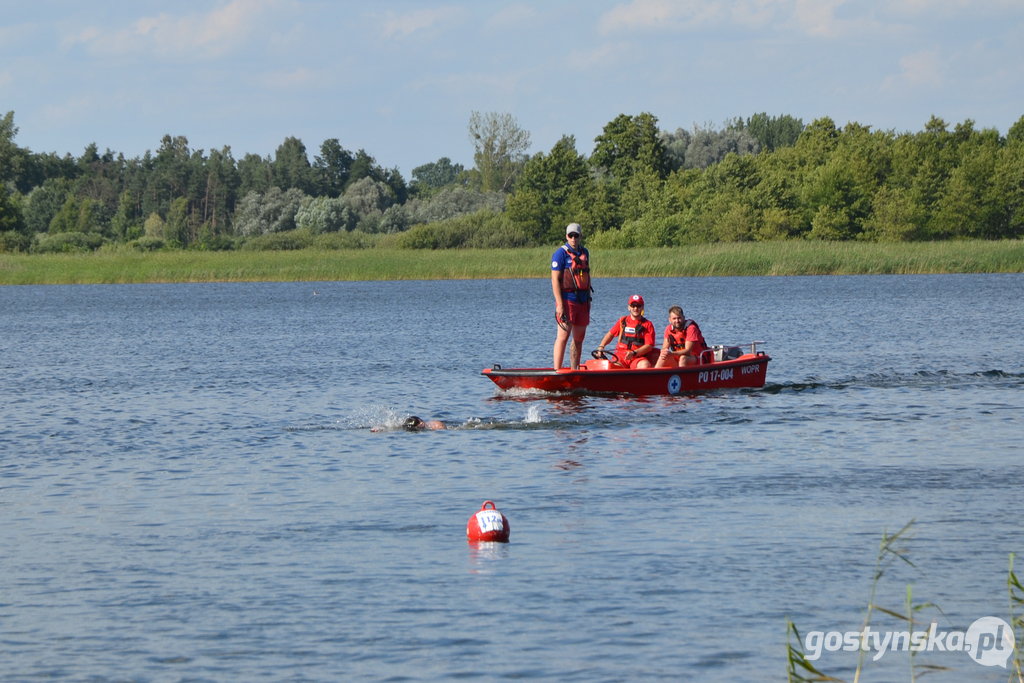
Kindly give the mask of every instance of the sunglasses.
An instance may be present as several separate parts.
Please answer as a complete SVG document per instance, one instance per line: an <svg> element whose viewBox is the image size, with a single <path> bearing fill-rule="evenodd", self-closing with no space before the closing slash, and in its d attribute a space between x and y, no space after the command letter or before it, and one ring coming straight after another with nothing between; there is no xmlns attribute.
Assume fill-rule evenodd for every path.
<svg viewBox="0 0 1024 683"><path fill-rule="evenodd" d="M570 233L566 235L569 238L573 238L575 239L580 237L580 234L578 233Z"/></svg>

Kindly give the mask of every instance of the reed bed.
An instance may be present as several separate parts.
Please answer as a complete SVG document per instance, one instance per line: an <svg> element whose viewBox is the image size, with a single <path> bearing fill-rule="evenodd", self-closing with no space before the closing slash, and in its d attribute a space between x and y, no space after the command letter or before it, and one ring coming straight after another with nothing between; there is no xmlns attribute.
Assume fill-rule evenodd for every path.
<svg viewBox="0 0 1024 683"><path fill-rule="evenodd" d="M393 249L196 252L192 251L140 252L124 249L82 254L0 254L0 284L95 284L169 282L254 281L332 281L442 279L548 278L548 259L555 246L518 249L399 250ZM972 273L1024 272L1024 240L878 244L849 242L839 243L800 241L712 244L673 248L602 249L594 252L595 277L631 277Z"/></svg>

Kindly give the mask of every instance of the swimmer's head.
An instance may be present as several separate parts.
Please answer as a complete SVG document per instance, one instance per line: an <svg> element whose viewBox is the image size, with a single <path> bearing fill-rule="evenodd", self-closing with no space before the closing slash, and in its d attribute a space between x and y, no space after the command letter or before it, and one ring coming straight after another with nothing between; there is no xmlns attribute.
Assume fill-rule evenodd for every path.
<svg viewBox="0 0 1024 683"><path fill-rule="evenodd" d="M404 421L403 425L403 429L410 431L416 431L423 428L424 424L423 420L416 416L410 416Z"/></svg>

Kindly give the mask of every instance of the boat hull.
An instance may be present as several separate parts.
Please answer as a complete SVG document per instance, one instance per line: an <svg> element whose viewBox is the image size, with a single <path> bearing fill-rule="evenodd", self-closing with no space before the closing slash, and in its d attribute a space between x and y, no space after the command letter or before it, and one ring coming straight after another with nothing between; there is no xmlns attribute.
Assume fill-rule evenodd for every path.
<svg viewBox="0 0 1024 683"><path fill-rule="evenodd" d="M590 360L580 365L580 370L540 368L517 368L503 369L498 365L481 372L503 390L524 389L556 393L596 393L646 395L669 395L686 394L725 388L756 388L764 386L770 357L763 352L743 354L737 358L693 366L670 368L629 369L617 367L606 360Z"/></svg>

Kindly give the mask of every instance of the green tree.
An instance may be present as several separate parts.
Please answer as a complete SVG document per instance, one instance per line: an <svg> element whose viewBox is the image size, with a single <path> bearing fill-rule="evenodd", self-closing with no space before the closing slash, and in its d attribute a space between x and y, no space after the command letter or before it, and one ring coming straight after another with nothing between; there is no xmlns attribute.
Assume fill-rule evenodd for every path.
<svg viewBox="0 0 1024 683"><path fill-rule="evenodd" d="M50 222L49 233L80 233L101 232L103 226L102 221L102 208L100 203L91 199L79 199L73 195L68 195L63 205Z"/></svg>
<svg viewBox="0 0 1024 683"><path fill-rule="evenodd" d="M548 154L539 153L527 161L516 184L514 193L508 200L507 213L511 221L537 242L546 242L558 239L569 222L578 221L577 212L581 210L590 180L586 159L576 151L574 136L563 136L552 148Z"/></svg>
<svg viewBox="0 0 1024 683"><path fill-rule="evenodd" d="M664 181L651 169L642 169L632 174L627 181L620 197L622 221L638 220L642 217L649 219L659 218L663 217L658 210L660 203Z"/></svg>
<svg viewBox="0 0 1024 683"><path fill-rule="evenodd" d="M991 192L1002 198L1005 215L1005 237L1018 238L1024 235L1024 137L1008 138L1008 143L1000 152L996 167L993 174L994 182Z"/></svg>
<svg viewBox="0 0 1024 683"><path fill-rule="evenodd" d="M284 191L274 185L264 194L252 192L242 198L237 207L233 222L235 234L248 237L291 230L295 229L295 217L306 195L294 187Z"/></svg>
<svg viewBox="0 0 1024 683"><path fill-rule="evenodd" d="M659 131L659 139L665 150L669 163L670 170L675 171L685 167L687 149L692 139L691 133L685 129L677 128L675 132Z"/></svg>
<svg viewBox="0 0 1024 683"><path fill-rule="evenodd" d="M48 180L60 178L70 180L76 179L80 171L76 161L70 154L60 157L53 153L37 154L26 151L22 157L18 173L14 180L16 189L24 195L28 194Z"/></svg>
<svg viewBox="0 0 1024 683"><path fill-rule="evenodd" d="M142 211L156 212L163 216L167 215L172 201L180 197L188 197L192 184L192 171L193 167L192 156L186 137L165 135L157 152L151 159L149 171L146 175L147 181Z"/></svg>
<svg viewBox="0 0 1024 683"><path fill-rule="evenodd" d="M745 125L746 131L758 141L762 150L773 151L779 148L794 145L798 139L804 128L802 120L788 115L770 116L763 112L748 117Z"/></svg>
<svg viewBox="0 0 1024 683"><path fill-rule="evenodd" d="M519 126L512 114L491 112L485 113L472 111L468 128L470 138L474 146L474 161L480 184L480 190L487 191L511 192L518 173L526 161L526 152L530 144L530 133Z"/></svg>
<svg viewBox="0 0 1024 683"><path fill-rule="evenodd" d="M0 184L0 233L11 232L16 231L23 234L25 227L20 198L13 193L9 192L3 184Z"/></svg>
<svg viewBox="0 0 1024 683"><path fill-rule="evenodd" d="M754 239L758 225L756 213L750 205L741 201L732 201L730 202L722 202L722 210L712 214L712 228L717 240L727 242L749 241Z"/></svg>
<svg viewBox="0 0 1024 683"><path fill-rule="evenodd" d="M378 224L384 211L397 202L394 193L388 183L365 177L352 183L345 192L341 199L344 204L358 219L357 227L364 232L377 232L379 228Z"/></svg>
<svg viewBox="0 0 1024 683"><path fill-rule="evenodd" d="M199 183L193 200L196 204L196 221L209 226L210 235L220 235L229 233L230 218L235 206L238 189L242 183L229 147L226 146L220 150L211 150L208 158L202 161L194 176Z"/></svg>
<svg viewBox="0 0 1024 683"><path fill-rule="evenodd" d="M864 221L865 236L872 240L886 242L909 241L919 239L924 233L927 216L920 204L916 202L910 190L898 187L884 186L873 197L871 215Z"/></svg>
<svg viewBox="0 0 1024 683"><path fill-rule="evenodd" d="M0 120L0 185L15 180L19 174L22 161L24 156L23 152L14 142L18 129L14 122L14 111L8 111Z"/></svg>
<svg viewBox="0 0 1024 683"><path fill-rule="evenodd" d="M124 190L119 198L117 209L110 223L110 232L114 239L123 241L140 237L143 233L141 220L136 216L136 205L130 191Z"/></svg>
<svg viewBox="0 0 1024 683"><path fill-rule="evenodd" d="M17 231L25 230L25 223L21 208L21 204L7 188L8 183L13 185L19 176L24 156L23 151L13 142L18 130L14 123L14 111L8 111L0 120L0 232Z"/></svg>
<svg viewBox="0 0 1024 683"><path fill-rule="evenodd" d="M272 161L268 158L264 158L256 154L248 153L237 163L237 170L239 178L238 197L244 197L252 193L261 194L266 193L273 184Z"/></svg>
<svg viewBox="0 0 1024 683"><path fill-rule="evenodd" d="M1010 143L1024 141L1024 116L1021 116L1010 128L1007 135L1007 142Z"/></svg>
<svg viewBox="0 0 1024 683"><path fill-rule="evenodd" d="M99 206L93 207L99 219L106 223L106 218L115 212L123 182L122 178L125 161L122 155L115 156L108 148L102 155L98 153L97 146L93 143L88 145L77 161L78 169L72 192L80 199L91 199Z"/></svg>
<svg viewBox="0 0 1024 683"><path fill-rule="evenodd" d="M592 233L620 228L623 222L623 218L620 206L620 196L622 191L620 185L607 177L598 177L587 183L584 191L573 200L572 206L576 208L571 213L572 220L579 223ZM559 230L558 239L562 236Z"/></svg>
<svg viewBox="0 0 1024 683"><path fill-rule="evenodd" d="M148 216L144 224L144 233L146 237L152 240L158 240L163 241L165 229L165 222L160 215L154 212Z"/></svg>
<svg viewBox="0 0 1024 683"><path fill-rule="evenodd" d="M315 193L314 173L309 161L305 145L296 137L287 137L281 145L277 148L271 169L274 184L282 190L295 188L306 194L311 194Z"/></svg>
<svg viewBox="0 0 1024 683"><path fill-rule="evenodd" d="M453 185L441 189L429 197L413 198L404 204L408 224L428 223L446 220L460 216L486 211L500 214L506 205L506 195L496 192L482 192L459 185ZM398 205L392 205L385 212L389 211Z"/></svg>
<svg viewBox="0 0 1024 683"><path fill-rule="evenodd" d="M348 185L351 168L354 162L354 156L342 146L337 138L331 138L321 143L320 154L315 157L313 168L317 182L318 194L333 198L339 197Z"/></svg>
<svg viewBox="0 0 1024 683"><path fill-rule="evenodd" d="M810 217L811 231L808 236L817 239L836 240L851 239L859 233L862 227L857 220L866 212L870 196L865 196L856 181L855 172L838 158L819 166L809 173L802 189L802 199L805 210Z"/></svg>
<svg viewBox="0 0 1024 683"><path fill-rule="evenodd" d="M455 164L447 157L443 157L434 162L424 164L413 169L411 175L412 179L410 186L415 194L429 194L449 185L455 184L465 170L461 164Z"/></svg>
<svg viewBox="0 0 1024 683"><path fill-rule="evenodd" d="M707 168L722 161L730 154L746 155L755 154L760 150L760 143L750 134L741 128L734 125L719 131L708 128L695 128L686 150L684 168Z"/></svg>
<svg viewBox="0 0 1024 683"><path fill-rule="evenodd" d="M163 232L163 237L170 245L178 247L187 247L194 241L195 232L190 220L189 203L186 197L179 197L171 202Z"/></svg>
<svg viewBox="0 0 1024 683"><path fill-rule="evenodd" d="M342 198L323 197L305 198L295 216L296 228L308 230L314 234L353 230L358 219Z"/></svg>
<svg viewBox="0 0 1024 683"><path fill-rule="evenodd" d="M802 164L806 166L817 166L826 163L838 145L840 133L832 119L828 117L822 117L814 121L802 131L796 145Z"/></svg>
<svg viewBox="0 0 1024 683"><path fill-rule="evenodd" d="M659 135L656 117L649 113L642 113L636 116L620 115L606 125L601 133L595 140L595 148L590 160L591 164L603 170L620 183L625 183L633 173L642 170L652 171L660 178L665 179L671 168L671 163Z"/></svg>
<svg viewBox="0 0 1024 683"><path fill-rule="evenodd" d="M346 184L346 188L357 181L367 178L376 181L382 181L384 177L383 169L379 166L374 158L367 152L363 149L358 149L350 166L348 183Z"/></svg>
<svg viewBox="0 0 1024 683"><path fill-rule="evenodd" d="M1005 199L994 197L988 190L995 185L996 151L992 145L974 149L964 157L964 162L952 170L946 183L942 195L938 200L933 218L933 228L939 237L962 236L985 239L995 239L1006 236Z"/></svg>
<svg viewBox="0 0 1024 683"><path fill-rule="evenodd" d="M28 196L24 207L25 229L30 234L47 232L54 217L61 209L71 194L71 183L66 178L49 178L41 185L33 189Z"/></svg>
<svg viewBox="0 0 1024 683"><path fill-rule="evenodd" d="M398 168L384 169L383 176L383 180L391 189L395 196L395 202L404 203L408 197L408 187Z"/></svg>

